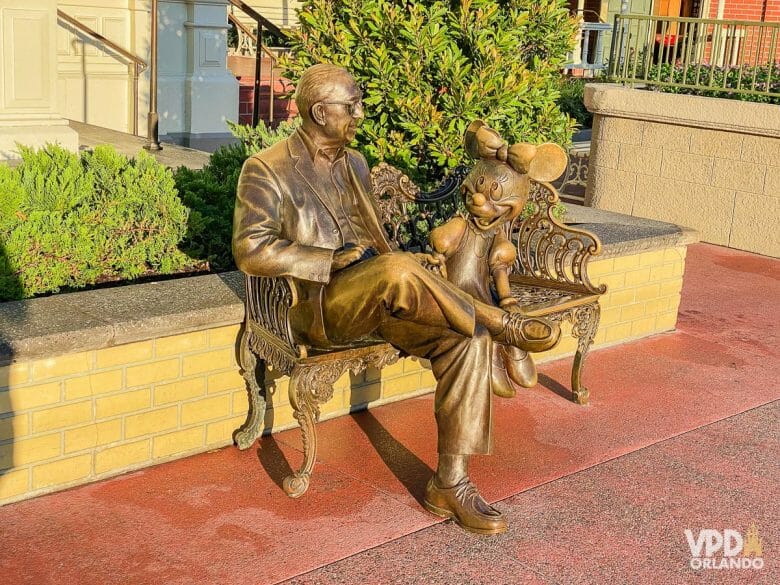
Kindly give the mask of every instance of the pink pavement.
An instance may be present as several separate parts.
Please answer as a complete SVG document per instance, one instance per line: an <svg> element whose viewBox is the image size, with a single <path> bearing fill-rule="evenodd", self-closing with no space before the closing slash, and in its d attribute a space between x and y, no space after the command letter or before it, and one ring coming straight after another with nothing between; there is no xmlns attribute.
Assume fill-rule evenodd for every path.
<svg viewBox="0 0 780 585"><path fill-rule="evenodd" d="M541 366L541 384L511 400L495 400L493 456L475 458L471 475L486 497L509 515L510 532L500 537L482 538L469 535L425 512L419 502L436 459L431 395L324 422L319 426L320 448L311 487L303 498L291 501L280 489L281 480L301 459L299 431L292 430L261 439L259 447L242 452L232 447L0 508L0 583L270 584L288 579L300 583L593 583L778 582L778 414L780 364L776 342L780 323L780 261L714 246L700 244L689 247L678 331L591 353L584 375L592 405L583 408L568 401L569 358ZM684 529L733 527L744 532L752 521L760 527L766 567L749 573L693 572Z"/></svg>

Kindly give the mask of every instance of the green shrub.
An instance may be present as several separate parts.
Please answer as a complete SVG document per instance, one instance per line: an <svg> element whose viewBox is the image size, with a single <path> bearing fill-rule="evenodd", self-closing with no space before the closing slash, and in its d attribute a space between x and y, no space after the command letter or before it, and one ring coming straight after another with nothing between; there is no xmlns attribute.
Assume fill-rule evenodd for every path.
<svg viewBox="0 0 780 585"><path fill-rule="evenodd" d="M317 62L332 62L346 67L365 91L366 118L358 131L358 146L372 165L383 160L399 168L425 188L438 183L447 171L463 162L462 137L468 124L475 119L483 119L509 141L552 141L562 144L569 143L574 124L558 107L558 77L574 40L575 24L562 0L465 0L412 2L395 0L307 0L299 14L300 28L292 33L291 53L282 59L286 77L297 80L304 69Z"/></svg>
<svg viewBox="0 0 780 585"><path fill-rule="evenodd" d="M257 126L243 125L228 121L227 124L232 134L241 141L245 148L248 156L260 151L290 136L300 125L301 121L299 116L292 119L283 121L274 128L267 126L264 122L260 121Z"/></svg>
<svg viewBox="0 0 780 585"><path fill-rule="evenodd" d="M177 249L177 245L185 234L188 212L176 195L172 173L148 154L141 152L137 160L130 160L119 154L110 146L100 146L79 156L58 146L50 145L38 151L20 146L23 161L16 168L0 167L0 239L4 244L4 251L0 257L0 300L20 299L65 288L78 288L104 281L133 279L147 273L171 273L193 265L193 261Z"/></svg>
<svg viewBox="0 0 780 585"><path fill-rule="evenodd" d="M576 122L580 128L592 128L593 115L588 111L584 104L584 88L586 83L592 83L594 79L587 79L571 77L561 77L560 82L560 96L558 103L560 109Z"/></svg>
<svg viewBox="0 0 780 585"><path fill-rule="evenodd" d="M772 104L780 104L780 79L777 66L744 66L741 71L737 68L728 68L706 65L698 67L690 66L686 68L681 65L662 64L649 66L647 75L648 83L652 84L653 80L659 79L660 81L693 85L699 84L704 85L710 84L711 76L713 89L706 89L669 86L653 86L655 90L668 93L686 94ZM748 94L737 91L723 91L717 88L726 88L735 89L739 86L745 88L752 84L754 75L756 79L756 90L774 92L773 96L754 94Z"/></svg>
<svg viewBox="0 0 780 585"><path fill-rule="evenodd" d="M174 174L176 186L183 202L191 210L186 235L180 247L191 256L206 260L212 271L220 272L235 268L231 249L233 213L238 180L243 163L251 155L288 137L300 123L298 119L282 122L275 130L261 122L257 127L228 123L231 131L241 142L221 147L212 154L207 165L203 169L195 170L181 167Z"/></svg>

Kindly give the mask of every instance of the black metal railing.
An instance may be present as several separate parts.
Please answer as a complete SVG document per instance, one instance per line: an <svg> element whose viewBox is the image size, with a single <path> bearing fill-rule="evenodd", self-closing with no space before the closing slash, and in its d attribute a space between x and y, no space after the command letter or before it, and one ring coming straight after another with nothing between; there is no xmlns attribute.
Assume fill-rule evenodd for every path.
<svg viewBox="0 0 780 585"><path fill-rule="evenodd" d="M242 0L229 0L230 4L254 20L256 24L256 33L250 30L235 15L228 13L229 21L233 23L241 33L250 39L254 44L255 68L253 95L252 125L257 126L259 119L260 94L263 54L267 55L270 59L271 63L269 90L269 121L273 123L274 113L275 85L274 72L278 58L263 44L263 34L264 30L281 38L287 36L285 32Z"/></svg>
<svg viewBox="0 0 780 585"><path fill-rule="evenodd" d="M704 91L748 94L775 97L780 95L780 22L766 22L665 17L638 15L616 15L609 66L609 75L612 80L629 84L642 84Z"/></svg>

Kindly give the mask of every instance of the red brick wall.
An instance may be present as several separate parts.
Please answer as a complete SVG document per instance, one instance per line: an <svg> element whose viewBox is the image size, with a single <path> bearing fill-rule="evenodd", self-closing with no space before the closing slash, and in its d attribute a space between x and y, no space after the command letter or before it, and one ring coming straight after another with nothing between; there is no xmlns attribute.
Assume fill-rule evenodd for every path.
<svg viewBox="0 0 780 585"><path fill-rule="evenodd" d="M737 20L763 22L780 22L780 0L726 0L722 19L729 20ZM771 31L765 31L762 38L758 29L746 29L740 40L740 50L741 60L748 64L766 64L770 61ZM710 7L709 18L717 18L717 12L718 4L717 0L713 0ZM780 47L775 47L774 62L780 61Z"/></svg>
<svg viewBox="0 0 780 585"><path fill-rule="evenodd" d="M744 20L774 22L780 21L780 0L726 0L724 7L724 11L723 18L727 20ZM712 0L709 18L717 18L718 0Z"/></svg>
<svg viewBox="0 0 780 585"><path fill-rule="evenodd" d="M255 65L253 57L228 56L228 66L239 81L239 123L251 125L254 101L254 70ZM274 98L273 103L273 122L291 118L298 114L294 101L285 97L292 86L289 81L279 76L279 72L275 69L273 83ZM262 65L262 76L260 86L260 101L259 118L267 122L270 120L271 61L265 58Z"/></svg>

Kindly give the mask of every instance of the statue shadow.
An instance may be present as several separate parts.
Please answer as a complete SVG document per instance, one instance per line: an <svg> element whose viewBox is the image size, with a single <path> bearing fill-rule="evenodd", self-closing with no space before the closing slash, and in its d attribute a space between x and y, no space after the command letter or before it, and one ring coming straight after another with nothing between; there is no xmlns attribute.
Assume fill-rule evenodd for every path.
<svg viewBox="0 0 780 585"><path fill-rule="evenodd" d="M275 414L274 403L276 396L276 381L283 376L278 372L270 372L265 366L258 369L258 382L266 397L266 408L263 421L263 430L258 440L256 454L261 465L271 479L279 488L283 490L283 482L285 478L293 474L293 470L286 456L282 450L275 436L271 433L274 423Z"/></svg>
<svg viewBox="0 0 780 585"><path fill-rule="evenodd" d="M413 452L392 435L376 417L373 413L366 409L367 402L377 398L375 384L363 385L362 391L355 388L362 381L353 376L352 382L353 386L352 407L351 417L368 439L385 465L417 502L422 505L426 483L434 471ZM259 382L266 392L267 407L263 423L263 434L259 439L256 454L261 465L273 482L282 490L284 479L295 473L279 441L270 432L274 424L274 404L275 390L272 390L281 374L263 369Z"/></svg>
<svg viewBox="0 0 780 585"><path fill-rule="evenodd" d="M538 383L549 390L568 401L572 401L572 391L564 386L564 385L545 374L539 373L538 376Z"/></svg>
<svg viewBox="0 0 780 585"><path fill-rule="evenodd" d="M259 462L268 475L279 488L283 490L283 482L285 478L293 474L293 470L284 454L274 436L269 434L260 438L256 452Z"/></svg>
<svg viewBox="0 0 780 585"><path fill-rule="evenodd" d="M365 410L351 414L351 416L369 440L386 466L419 504L423 504L425 488L428 479L433 475L434 471L414 453L394 437L369 410Z"/></svg>

